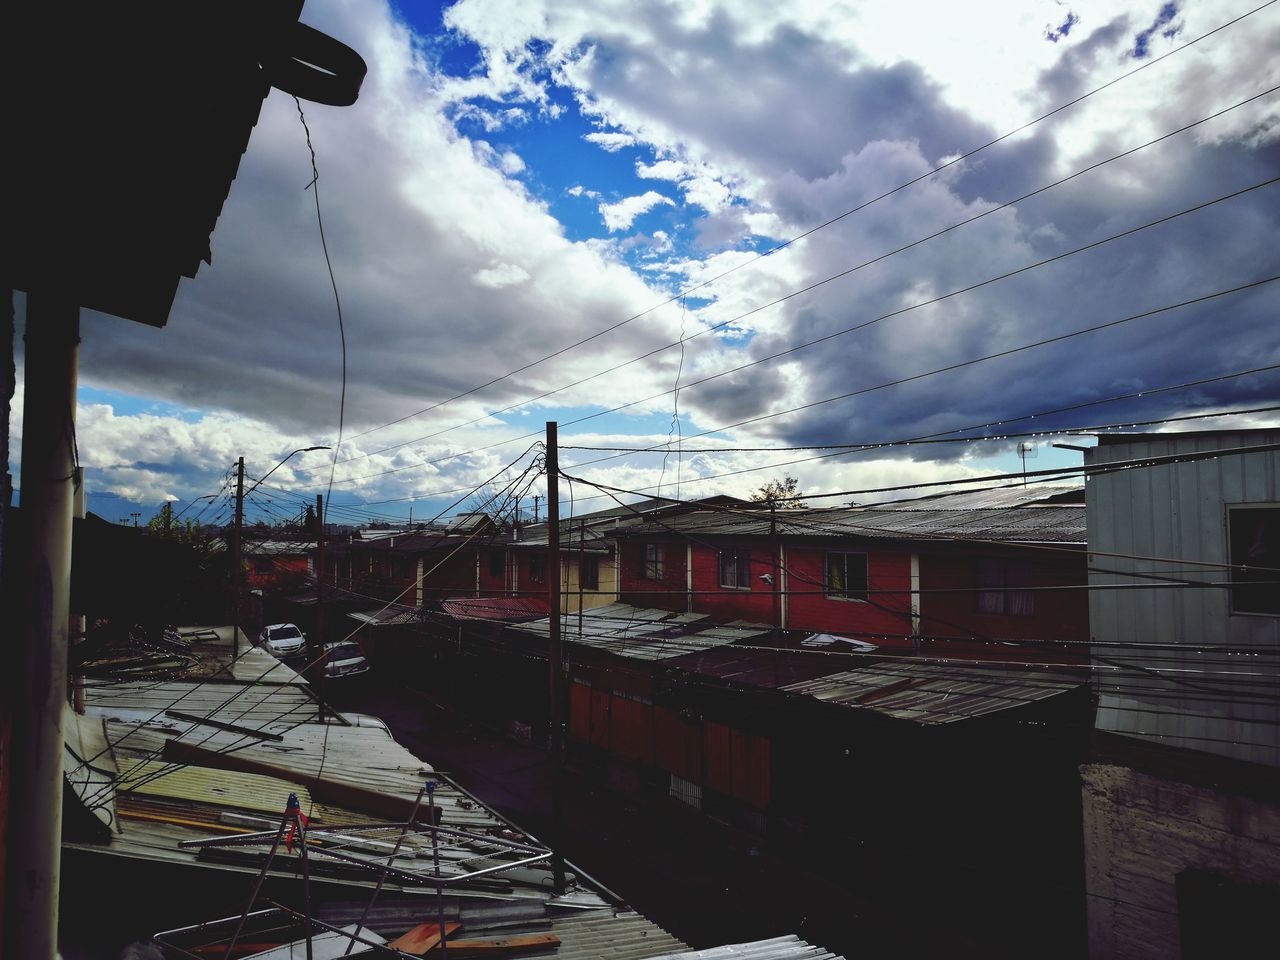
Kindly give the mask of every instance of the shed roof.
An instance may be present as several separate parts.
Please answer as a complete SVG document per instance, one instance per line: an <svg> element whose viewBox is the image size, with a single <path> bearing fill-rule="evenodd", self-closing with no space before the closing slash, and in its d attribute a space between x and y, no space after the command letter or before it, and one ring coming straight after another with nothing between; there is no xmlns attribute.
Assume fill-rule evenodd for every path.
<svg viewBox="0 0 1280 960"><path fill-rule="evenodd" d="M769 626L743 621L720 621L700 613L677 613L665 610L635 607L625 603L613 603L585 610L582 614L563 615L561 619L562 635L566 641L590 647L630 659L655 661L664 660L769 634ZM513 629L542 637L549 637L549 618L515 626Z"/></svg>
<svg viewBox="0 0 1280 960"><path fill-rule="evenodd" d="M1079 688L1083 680L1064 674L1041 670L917 662L904 658L862 666L853 670L782 686L783 691L923 724L938 725L1024 706Z"/></svg>
<svg viewBox="0 0 1280 960"><path fill-rule="evenodd" d="M548 604L545 599L536 597L497 597L475 598L468 597L442 600L440 605L444 613L454 619L519 622L545 618L548 614Z"/></svg>

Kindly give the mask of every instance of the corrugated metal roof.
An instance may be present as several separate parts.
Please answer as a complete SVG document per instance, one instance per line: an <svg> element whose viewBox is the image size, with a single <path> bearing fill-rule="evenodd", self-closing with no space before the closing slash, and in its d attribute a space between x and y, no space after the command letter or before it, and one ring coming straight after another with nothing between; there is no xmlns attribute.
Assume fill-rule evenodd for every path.
<svg viewBox="0 0 1280 960"><path fill-rule="evenodd" d="M870 506L770 511L703 511L674 516L657 523L637 523L617 530L618 537L662 537L674 534L705 537L766 537L775 529L779 536L794 537L899 539L903 540L974 539L1016 543L1086 543L1085 511L1077 485L1040 488L1005 488L935 496Z"/></svg>
<svg viewBox="0 0 1280 960"><path fill-rule="evenodd" d="M684 655L667 661L667 666L736 683L769 689L782 687L838 672L849 664L849 647L843 646L834 652L784 649L766 650L722 646L717 648Z"/></svg>
<svg viewBox="0 0 1280 960"><path fill-rule="evenodd" d="M602 650L629 659L654 661L665 660L767 634L770 627L743 621L721 622L700 613L675 613L671 611L636 607L621 602L588 609L580 616L576 613L563 615L561 619L562 636L566 641ZM543 637L549 637L549 618L517 626L513 629Z"/></svg>
<svg viewBox="0 0 1280 960"><path fill-rule="evenodd" d="M967 666L913 662L904 658L887 661L781 687L783 691L923 724L941 724L1020 707L1078 688L1084 681L1064 674L1012 668Z"/></svg>
<svg viewBox="0 0 1280 960"><path fill-rule="evenodd" d="M361 613L348 613L347 617L369 626L395 626L408 625L420 622L421 618L419 608L403 604L392 603L385 606Z"/></svg>
<svg viewBox="0 0 1280 960"><path fill-rule="evenodd" d="M444 613L456 619L518 622L548 617L548 604L545 599L529 597L490 597L488 598L459 598L443 600L440 604Z"/></svg>
<svg viewBox="0 0 1280 960"><path fill-rule="evenodd" d="M693 950L665 955L653 960L844 960L839 956L821 947L810 944L794 935L785 935L770 939L722 946L701 950Z"/></svg>
<svg viewBox="0 0 1280 960"><path fill-rule="evenodd" d="M116 794L119 830L106 843L70 842L67 846L78 850L167 862L198 868L254 872L258 861L212 862L178 843L231 832L256 816L266 823L250 829L268 829L290 791L306 796L300 785L316 784L303 802L320 824L369 821L369 811L313 799L320 786L357 804L374 795L411 803L428 778L436 781L435 802L442 812L444 825L483 834L516 836L520 833L378 728L315 722L317 705L304 687L172 682L120 684L88 690L88 712L100 721L124 771L162 772L173 753L166 748L181 735L178 746L197 747L208 763L194 762L176 773ZM547 868L527 867L497 875L490 882L465 888L460 896L554 901ZM164 711L168 708L280 736L279 740L257 740L240 732L166 717ZM573 893L585 908L606 905L595 888L578 886ZM372 882L327 875L322 882L341 884ZM242 760L254 765L255 773L247 773L229 768ZM68 766L69 780L77 773Z"/></svg>
<svg viewBox="0 0 1280 960"><path fill-rule="evenodd" d="M266 813L278 818L283 810L280 798L296 793L304 810L311 809L311 796L303 785L267 776L192 766L177 766L160 761L135 758L121 758L116 788L118 792L173 799Z"/></svg>

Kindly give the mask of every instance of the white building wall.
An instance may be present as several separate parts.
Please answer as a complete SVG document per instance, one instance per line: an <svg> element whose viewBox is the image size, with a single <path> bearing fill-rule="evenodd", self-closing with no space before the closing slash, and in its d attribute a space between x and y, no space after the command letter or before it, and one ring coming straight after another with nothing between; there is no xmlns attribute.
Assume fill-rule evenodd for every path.
<svg viewBox="0 0 1280 960"><path fill-rule="evenodd" d="M1090 617L1095 673L1099 696L1098 729L1280 767L1280 616L1232 614L1228 589L1171 586L1146 589L1091 589ZM1135 468L1090 477L1086 485L1091 585L1160 583L1142 574L1214 583L1227 581L1229 561L1227 507L1240 504L1280 504L1280 449L1223 456L1192 462ZM1170 456L1280 443L1280 429L1242 432L1145 435L1105 441L1084 457L1090 467L1141 458Z"/></svg>

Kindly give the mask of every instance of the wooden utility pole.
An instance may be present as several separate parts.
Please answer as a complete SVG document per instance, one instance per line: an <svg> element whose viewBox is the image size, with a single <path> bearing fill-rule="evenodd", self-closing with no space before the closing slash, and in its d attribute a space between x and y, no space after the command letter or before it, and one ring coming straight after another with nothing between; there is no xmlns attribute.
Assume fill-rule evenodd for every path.
<svg viewBox="0 0 1280 960"><path fill-rule="evenodd" d="M770 548L772 556L771 565L772 581L771 585L772 593L772 610L773 620L772 625L775 632L775 638L781 634L781 575L780 554L781 549L777 533L776 510L777 504L770 501Z"/></svg>
<svg viewBox="0 0 1280 960"><path fill-rule="evenodd" d="M313 664L319 696L318 717L321 722L325 720L324 701L325 662L321 659L324 649L325 610L324 601L324 575L326 560L326 538L324 504L323 495L317 493L315 509L317 520L317 570L316 585L317 595L314 637L307 655L309 663Z"/></svg>
<svg viewBox="0 0 1280 960"><path fill-rule="evenodd" d="M561 562L558 497L558 423L548 420L546 427L545 460L546 468L548 527L547 585L549 609L549 744L553 761L552 828L551 846L554 889L557 895L564 893L566 882L563 849L563 755L564 751L563 692L563 642L561 634L561 584L560 580Z"/></svg>
<svg viewBox="0 0 1280 960"><path fill-rule="evenodd" d="M233 527L232 570L232 594L233 657L239 657L239 644L241 611L243 518L244 484L244 457L239 457L237 467L237 483Z"/></svg>
<svg viewBox="0 0 1280 960"><path fill-rule="evenodd" d="M70 587L74 487L76 482L75 427L79 308L74 299L32 290L27 304L23 429L20 482L22 512L28 534L9 567L15 581L12 642L8 647L3 709L10 711L10 744L4 761L9 770L9 794L4 827L6 831L3 934L0 955L27 960L52 960L57 951L58 901L64 781L64 709L67 705Z"/></svg>

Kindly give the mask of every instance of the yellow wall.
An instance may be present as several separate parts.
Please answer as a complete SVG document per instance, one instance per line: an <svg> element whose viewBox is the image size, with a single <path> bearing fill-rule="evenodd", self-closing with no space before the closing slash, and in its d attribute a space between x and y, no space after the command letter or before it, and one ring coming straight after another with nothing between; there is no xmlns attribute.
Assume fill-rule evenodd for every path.
<svg viewBox="0 0 1280 960"><path fill-rule="evenodd" d="M615 555L597 555L599 567L598 589L593 591L584 591L581 596L582 610L617 602L617 567ZM562 613L579 612L579 557L576 553L562 557Z"/></svg>

